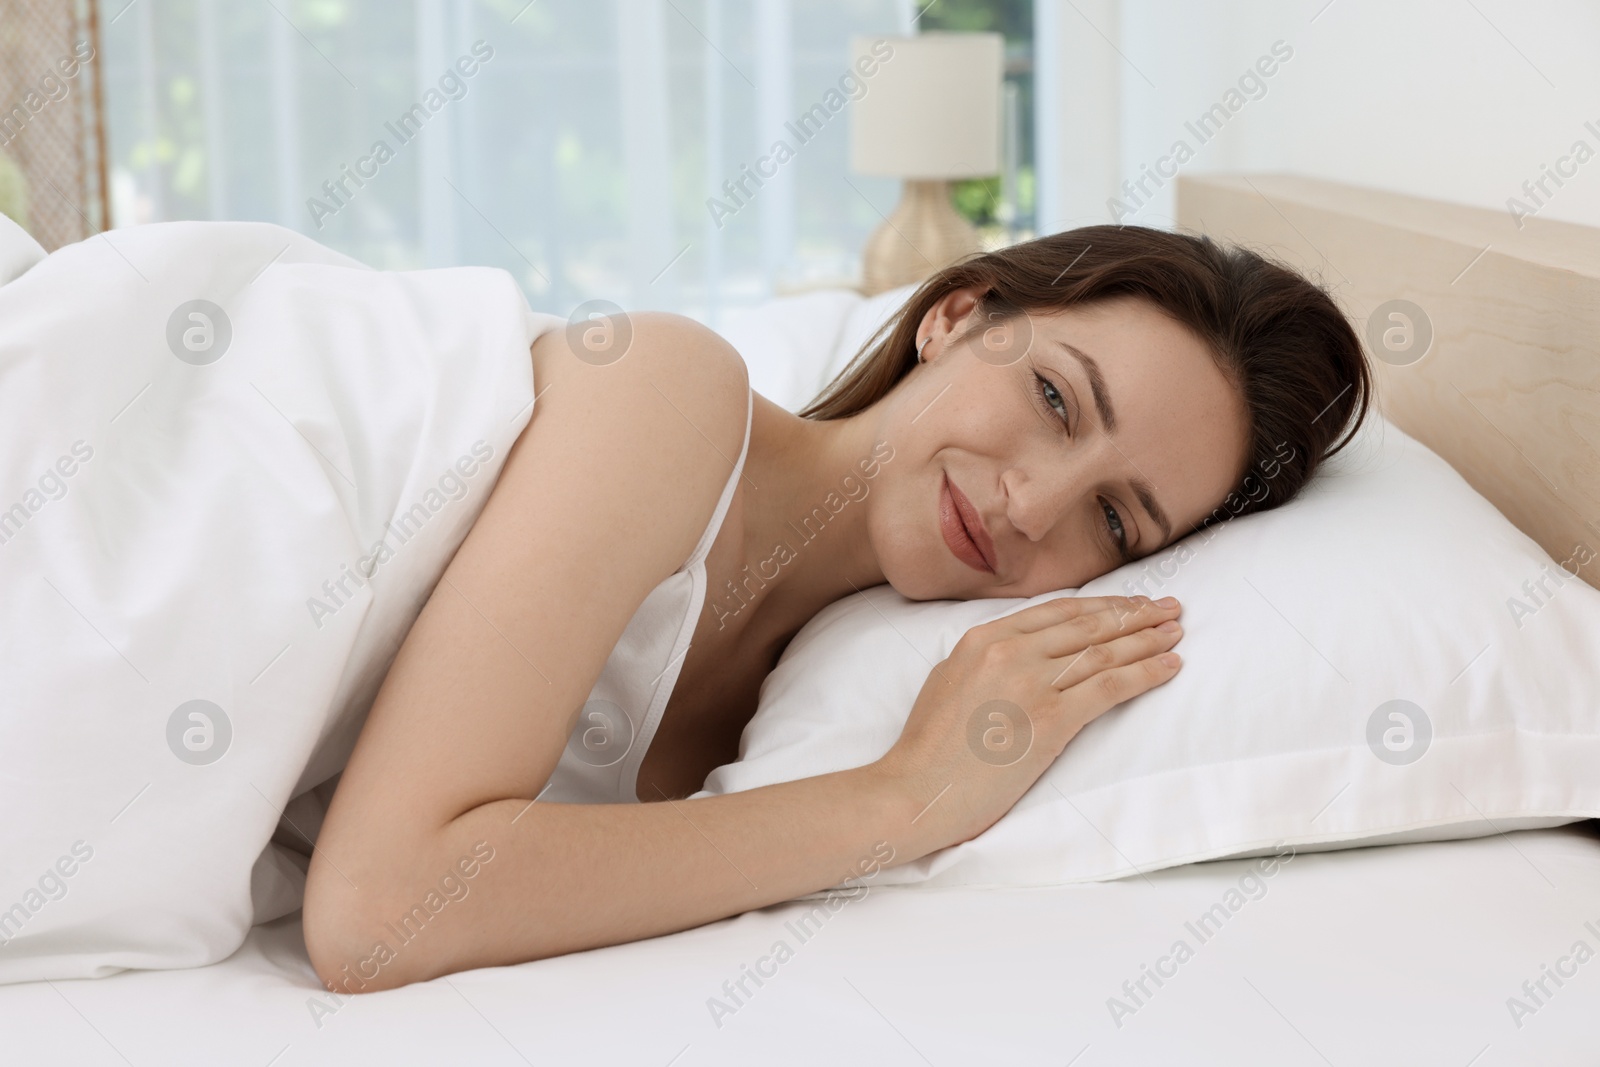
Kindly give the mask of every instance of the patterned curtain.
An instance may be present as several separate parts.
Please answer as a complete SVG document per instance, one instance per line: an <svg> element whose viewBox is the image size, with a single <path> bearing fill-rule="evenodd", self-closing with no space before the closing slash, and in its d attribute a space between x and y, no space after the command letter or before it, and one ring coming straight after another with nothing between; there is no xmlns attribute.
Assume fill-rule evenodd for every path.
<svg viewBox="0 0 1600 1067"><path fill-rule="evenodd" d="M97 1L93 0L0 0L0 211L22 224L47 251L89 237L105 228L110 215L105 174Z"/></svg>

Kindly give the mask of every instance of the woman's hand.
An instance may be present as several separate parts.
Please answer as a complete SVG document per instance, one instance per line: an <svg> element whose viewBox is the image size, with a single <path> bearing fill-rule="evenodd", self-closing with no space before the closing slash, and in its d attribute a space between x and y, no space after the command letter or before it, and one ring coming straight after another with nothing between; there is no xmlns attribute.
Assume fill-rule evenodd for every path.
<svg viewBox="0 0 1600 1067"><path fill-rule="evenodd" d="M1169 651L1181 637L1176 599L1167 606L1144 597L1061 597L972 628L956 643L949 657L932 670L894 747L868 769L905 794L916 818L895 841L897 862L907 862L943 847L970 840L993 824L1018 801L1084 726L1114 706L1169 680L1179 669L1179 656Z"/></svg>

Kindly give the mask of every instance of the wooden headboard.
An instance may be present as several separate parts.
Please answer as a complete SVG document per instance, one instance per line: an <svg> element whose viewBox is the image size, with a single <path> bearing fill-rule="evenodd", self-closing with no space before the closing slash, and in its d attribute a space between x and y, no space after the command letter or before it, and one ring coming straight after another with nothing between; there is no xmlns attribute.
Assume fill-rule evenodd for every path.
<svg viewBox="0 0 1600 1067"><path fill-rule="evenodd" d="M1600 587L1600 229L1287 175L1234 174L1179 177L1177 191L1179 227L1257 249L1318 278L1336 296L1366 343L1377 372L1377 400L1386 418L1440 455L1558 562L1568 561L1589 584Z"/></svg>

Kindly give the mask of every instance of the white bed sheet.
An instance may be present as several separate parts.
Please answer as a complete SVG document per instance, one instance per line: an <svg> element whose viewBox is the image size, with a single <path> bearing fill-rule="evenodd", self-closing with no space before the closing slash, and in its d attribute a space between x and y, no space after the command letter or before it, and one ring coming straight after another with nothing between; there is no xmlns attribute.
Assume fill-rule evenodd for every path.
<svg viewBox="0 0 1600 1067"><path fill-rule="evenodd" d="M787 903L666 937L507 968L484 969L335 1004L317 983L305 954L297 913L253 929L242 948L221 964L188 970L123 972L106 979L0 985L0 1065L210 1065L595 1063L683 1067L718 1064L1310 1064L1600 1064L1600 958L1587 958L1559 988L1545 974L1581 941L1600 953L1600 836L1590 824L1457 841L1298 855L1203 943L1186 927L1238 886L1251 860L1192 865L1114 882L1022 890L878 888L835 913L803 944L791 928L816 902ZM812 294L731 319L722 330L750 360L754 387L791 410L806 402L905 293L865 300L846 293ZM781 938L795 954L719 1027L707 1004ZM1194 947L1194 955L1118 1025L1108 1005L1180 939ZM1522 983L1542 979L1553 994L1532 1004ZM1507 1002L1514 996L1535 1009L1515 1020ZM9 276L8 246L0 239L0 279ZM0 220L0 238L17 236Z"/></svg>
<svg viewBox="0 0 1600 1067"><path fill-rule="evenodd" d="M1110 1064L1559 1065L1600 1063L1600 958L1562 965L1577 972L1516 1025L1507 1003L1581 941L1600 948L1600 835L1588 823L1454 842L1391 846L1297 855L1202 943L1185 926L1236 886L1251 861L1219 861L1106 883L1019 890L878 889L843 906L803 943L787 928L808 906L793 902L661 938L515 966L472 971L390 992L353 997L319 1021L308 1004L324 999L304 953L297 913L255 929L243 947L223 964L182 971L129 971L104 979L0 986L0 1058L10 1065L247 1064L640 1064L654 1067L735 1064ZM718 1028L706 1002L782 937L795 946L794 955ZM1118 1027L1106 1002L1183 937L1195 953Z"/></svg>

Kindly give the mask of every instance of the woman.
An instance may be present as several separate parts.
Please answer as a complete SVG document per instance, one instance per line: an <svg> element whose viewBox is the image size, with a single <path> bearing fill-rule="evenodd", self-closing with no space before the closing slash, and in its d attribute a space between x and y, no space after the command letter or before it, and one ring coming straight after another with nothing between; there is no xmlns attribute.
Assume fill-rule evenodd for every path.
<svg viewBox="0 0 1600 1067"><path fill-rule="evenodd" d="M712 332L675 315L634 315L626 358L597 359L557 331L531 345L539 407L509 455L490 499L405 641L375 701L326 817L308 877L303 925L313 966L331 990L364 993L480 966L507 964L673 932L838 884L862 857L892 850L893 866L976 836L1008 810L1088 721L1176 673L1177 602L1117 597L1056 599L970 630L930 675L894 748L868 766L724 796L687 800L714 766L733 760L763 680L796 630L831 601L885 581L912 600L1031 596L1080 585L1214 521L1232 490L1251 479L1246 512L1284 503L1357 428L1369 405L1369 375L1357 337L1325 292L1289 270L1208 240L1135 227L1091 226L963 261L930 277L817 401L796 416L750 392L740 356ZM745 565L770 558L786 527L867 462L877 463L871 494L835 515L822 533L752 583ZM965 737L975 708L1009 700L1034 728L1030 751L1004 767L976 757ZM585 700L610 683L653 706L584 722ZM472 877L470 901L431 915L416 903L457 872ZM535 803L545 788L569 797L640 803ZM742 589L738 610L703 590Z"/></svg>

